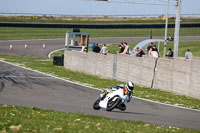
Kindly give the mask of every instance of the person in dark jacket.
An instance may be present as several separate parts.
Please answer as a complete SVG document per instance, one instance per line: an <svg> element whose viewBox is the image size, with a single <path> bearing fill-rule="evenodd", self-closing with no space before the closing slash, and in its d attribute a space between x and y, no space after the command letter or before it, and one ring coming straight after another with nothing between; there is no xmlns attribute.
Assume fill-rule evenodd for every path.
<svg viewBox="0 0 200 133"><path fill-rule="evenodd" d="M167 49L169 50L167 55L165 56L169 57L173 57L173 53L174 54L171 48Z"/></svg>
<svg viewBox="0 0 200 133"><path fill-rule="evenodd" d="M94 47L94 51L92 52L99 53L101 51L100 47L99 47L97 42L95 49Z"/></svg>
<svg viewBox="0 0 200 133"><path fill-rule="evenodd" d="M120 50L120 51L117 52L119 53L123 53L125 47L124 46L122 42L119 46Z"/></svg>
<svg viewBox="0 0 200 133"><path fill-rule="evenodd" d="M147 53L147 55L150 55L150 51L153 47L153 43L152 41L146 49Z"/></svg>
<svg viewBox="0 0 200 133"><path fill-rule="evenodd" d="M139 57L143 57L141 56L145 54L142 49L141 50L138 46L137 49L137 51L136 56Z"/></svg>
<svg viewBox="0 0 200 133"><path fill-rule="evenodd" d="M92 47L92 52L94 52L94 48L96 47L96 43L93 43L91 47Z"/></svg>

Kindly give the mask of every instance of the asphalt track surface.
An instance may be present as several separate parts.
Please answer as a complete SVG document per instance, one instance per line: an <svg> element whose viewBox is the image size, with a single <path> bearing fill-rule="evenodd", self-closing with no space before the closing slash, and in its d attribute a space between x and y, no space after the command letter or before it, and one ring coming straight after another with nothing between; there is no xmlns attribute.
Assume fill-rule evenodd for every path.
<svg viewBox="0 0 200 133"><path fill-rule="evenodd" d="M100 92L97 90L73 83L59 79L43 74L32 71L19 67L0 61L0 104L4 104L43 108L48 109L64 112L79 112L87 114L102 116L114 119L125 120L143 121L147 123L150 123L158 125L171 126L200 129L200 111L193 110L170 106L166 105L143 100L135 98L133 98L131 102L127 104L127 110L123 112L116 110L108 112L103 109L96 111L92 109L92 105L98 97ZM21 55L42 57L47 58L47 54L51 51L56 49L63 48L64 39L58 40L37 40L25 41L31 43L28 49L24 50L22 46L24 46L23 41L0 41L0 53L5 52L5 54ZM8 42L12 42L16 45L11 52L8 47L8 52L4 51L4 45ZM46 43L46 49L41 48L43 43ZM102 41L106 41L103 38Z"/></svg>
<svg viewBox="0 0 200 133"><path fill-rule="evenodd" d="M116 110L108 112L103 109L97 111L93 110L92 106L94 101L98 98L100 91L86 87L55 78L50 76L28 70L18 67L2 62L0 62L0 104L18 105L21 106L36 107L48 109L65 112L80 112L86 114L96 115L101 116L122 120L131 120L142 121L159 125L172 126L188 128L193 128L200 129L200 112L198 111L190 110L174 107L164 105L146 101L133 98L131 102L127 104L127 111L123 112Z"/></svg>
<svg viewBox="0 0 200 133"><path fill-rule="evenodd" d="M29 40L5 41L0 41L0 54L3 55L10 55L29 56L33 56L38 57L47 58L48 54L52 51L58 49L64 48L65 40L63 39L45 39L43 40ZM148 39L150 38L146 37L125 37L121 38L117 37L108 37L106 38L92 38L90 39L90 43L95 42L102 44L106 43L107 44L118 44L122 42L133 43L137 43L143 40ZM200 36L193 36L195 37L190 36L180 37L180 41L200 41ZM14 50L9 50L9 48L12 43L13 49ZM46 46L46 48L44 50L42 47L44 43ZM28 48L26 49L24 49L24 45L27 44Z"/></svg>

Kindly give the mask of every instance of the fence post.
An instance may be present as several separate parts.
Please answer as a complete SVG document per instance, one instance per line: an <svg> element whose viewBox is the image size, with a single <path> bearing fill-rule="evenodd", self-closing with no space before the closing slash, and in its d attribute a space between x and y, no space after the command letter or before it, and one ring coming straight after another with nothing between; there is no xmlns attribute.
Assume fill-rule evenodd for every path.
<svg viewBox="0 0 200 133"><path fill-rule="evenodd" d="M154 71L152 81L151 88L155 87L154 86L154 82L155 76L157 70L158 58L156 58L154 69Z"/></svg>
<svg viewBox="0 0 200 133"><path fill-rule="evenodd" d="M117 80L116 79L117 67L117 55L114 55L113 66L113 79Z"/></svg>

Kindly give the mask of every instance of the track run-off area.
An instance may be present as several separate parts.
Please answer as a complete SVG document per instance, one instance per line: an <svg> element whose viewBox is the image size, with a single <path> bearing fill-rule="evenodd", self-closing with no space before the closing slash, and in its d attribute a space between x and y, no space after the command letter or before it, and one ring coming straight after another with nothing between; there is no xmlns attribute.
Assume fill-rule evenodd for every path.
<svg viewBox="0 0 200 133"><path fill-rule="evenodd" d="M154 124L166 126L173 126L185 128L191 128L200 129L200 111L177 107L159 103L137 98L134 97L130 103L127 103L127 110L123 112L116 110L109 112L102 110L97 111L92 108L94 101L98 98L100 91L97 89L89 87L62 79L46 74L25 68L2 61L0 61L0 104L17 105L19 106L36 107L58 111L65 112L72 112L74 113L79 112L87 114L102 116L115 119L124 120L128 120L141 121ZM47 40L33 40L11 41L0 41L0 53L3 55L12 55L29 56L42 57L47 58L48 53L54 50L59 49L64 47L64 39L49 39ZM107 43L120 43L121 41L132 42L138 42L146 38L94 38L89 40L90 42ZM200 40L200 37L181 37L182 41L191 39L192 40ZM12 42L13 50L9 50L9 46ZM25 42L28 46L28 49L24 50L24 46ZM42 48L42 44L46 44L46 48Z"/></svg>

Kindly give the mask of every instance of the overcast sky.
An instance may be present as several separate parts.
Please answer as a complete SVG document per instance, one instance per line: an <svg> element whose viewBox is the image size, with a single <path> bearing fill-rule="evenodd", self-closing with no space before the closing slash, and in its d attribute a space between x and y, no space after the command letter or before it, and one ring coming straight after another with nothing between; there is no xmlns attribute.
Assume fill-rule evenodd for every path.
<svg viewBox="0 0 200 133"><path fill-rule="evenodd" d="M114 3L100 2L91 2L93 1L88 2L83 0L0 0L0 12L13 13L31 13L52 14L57 14L78 15L132 15L153 14L165 14L166 12L166 6L151 5L131 4ZM200 0L182 0L182 14L200 14ZM169 13L171 14L175 14L175 8L174 6L170 6ZM151 0L141 0L144 1L153 1ZM159 1L166 1L164 0L156 0ZM123 1L128 1L126 0L120 0ZM142 1L140 0L135 0L138 1ZM172 1L176 1L174 0L169 0Z"/></svg>

